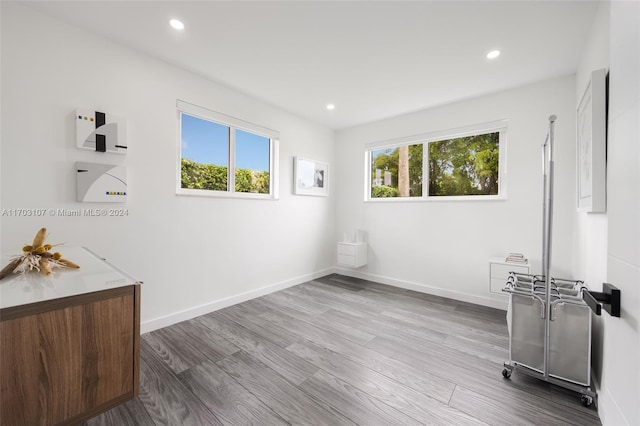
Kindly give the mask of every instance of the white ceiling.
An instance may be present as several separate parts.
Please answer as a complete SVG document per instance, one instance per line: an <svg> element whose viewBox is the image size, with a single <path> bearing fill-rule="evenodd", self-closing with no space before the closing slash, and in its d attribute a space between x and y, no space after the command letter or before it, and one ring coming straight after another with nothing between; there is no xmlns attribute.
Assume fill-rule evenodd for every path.
<svg viewBox="0 0 640 426"><path fill-rule="evenodd" d="M272 104L335 129L339 129L575 72L597 5L595 1L450 1L439 1L272 2L168 1L57 1L27 2L33 7L137 50L179 66ZM168 26L169 18L179 18L187 28L179 33ZM492 61L485 58L486 52L499 48L503 55ZM324 106L334 102L336 109L328 112Z"/></svg>

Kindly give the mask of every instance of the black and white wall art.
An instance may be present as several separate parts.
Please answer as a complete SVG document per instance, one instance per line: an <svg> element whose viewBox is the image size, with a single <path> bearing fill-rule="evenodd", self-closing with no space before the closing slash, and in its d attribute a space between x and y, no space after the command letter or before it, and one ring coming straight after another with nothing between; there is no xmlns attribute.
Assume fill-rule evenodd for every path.
<svg viewBox="0 0 640 426"><path fill-rule="evenodd" d="M329 165L325 163L298 157L294 157L294 193L300 195L304 195L327 196L329 184Z"/></svg>
<svg viewBox="0 0 640 426"><path fill-rule="evenodd" d="M127 154L126 122L124 118L109 113L88 109L77 109L75 113L77 144L77 148L92 150L98 152L105 152L121 154Z"/></svg>
<svg viewBox="0 0 640 426"><path fill-rule="evenodd" d="M84 162L76 162L77 192L77 201L82 202L127 202L127 170L125 166Z"/></svg>

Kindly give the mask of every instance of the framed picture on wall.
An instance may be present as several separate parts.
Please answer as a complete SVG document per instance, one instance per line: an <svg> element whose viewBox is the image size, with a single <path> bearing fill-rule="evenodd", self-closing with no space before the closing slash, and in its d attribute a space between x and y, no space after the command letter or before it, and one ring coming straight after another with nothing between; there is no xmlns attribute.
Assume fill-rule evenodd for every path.
<svg viewBox="0 0 640 426"><path fill-rule="evenodd" d="M294 157L294 193L298 195L327 196L329 183L329 164L299 157Z"/></svg>
<svg viewBox="0 0 640 426"><path fill-rule="evenodd" d="M604 68L593 72L591 78L577 108L577 210L592 213L606 212L606 162L607 72Z"/></svg>

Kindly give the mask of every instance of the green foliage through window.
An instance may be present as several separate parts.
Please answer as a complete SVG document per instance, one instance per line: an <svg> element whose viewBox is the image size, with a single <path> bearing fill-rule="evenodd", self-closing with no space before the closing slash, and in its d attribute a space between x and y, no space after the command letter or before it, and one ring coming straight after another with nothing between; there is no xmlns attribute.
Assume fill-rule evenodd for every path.
<svg viewBox="0 0 640 426"><path fill-rule="evenodd" d="M499 189L500 131L463 137L380 149L370 150L371 198L406 197L423 197L423 174L427 176L427 196L455 196L498 195ZM423 163L425 145L427 149L427 163Z"/></svg>
<svg viewBox="0 0 640 426"><path fill-rule="evenodd" d="M372 151L371 156L372 198L391 197L420 197L422 194L423 144L409 145L379 150Z"/></svg>
<svg viewBox="0 0 640 426"><path fill-rule="evenodd" d="M384 185L379 185L381 186L376 186L372 187L372 198L398 197L398 189L393 187Z"/></svg>
<svg viewBox="0 0 640 426"><path fill-rule="evenodd" d="M271 194L272 145L274 141L269 137L203 118L182 112L180 116L181 120L181 166L180 189L238 193Z"/></svg>
<svg viewBox="0 0 640 426"><path fill-rule="evenodd" d="M499 132L465 137L429 143L429 196L498 195L499 151Z"/></svg>
<svg viewBox="0 0 640 426"><path fill-rule="evenodd" d="M226 166L222 166L211 164L202 164L183 158L181 161L181 188L220 191L227 191L228 179L228 171ZM255 171L247 169L236 169L235 178L235 192L241 192L267 194L269 193L269 172L265 171Z"/></svg>

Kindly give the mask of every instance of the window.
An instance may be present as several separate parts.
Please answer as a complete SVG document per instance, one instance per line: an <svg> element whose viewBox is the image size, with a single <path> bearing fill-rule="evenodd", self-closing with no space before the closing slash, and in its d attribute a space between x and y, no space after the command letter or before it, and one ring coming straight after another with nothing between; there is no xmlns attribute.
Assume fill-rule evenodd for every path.
<svg viewBox="0 0 640 426"><path fill-rule="evenodd" d="M506 166L504 158L506 125L503 121L484 125L419 136L396 141L389 141L369 145L367 153L368 184L366 200L404 197L411 199L454 199L458 198L497 199L505 197Z"/></svg>
<svg viewBox="0 0 640 426"><path fill-rule="evenodd" d="M180 128L180 161L177 193L186 195L226 196L260 198L277 198L277 178L276 174L277 146L278 135L275 131L180 101L178 101Z"/></svg>
<svg viewBox="0 0 640 426"><path fill-rule="evenodd" d="M229 143L230 127L182 113L181 118L181 188L202 190L227 191L228 187Z"/></svg>
<svg viewBox="0 0 640 426"><path fill-rule="evenodd" d="M249 193L269 193L270 185L270 174L269 170L270 156L270 139L266 137L240 130L236 130L235 181L235 191Z"/></svg>
<svg viewBox="0 0 640 426"><path fill-rule="evenodd" d="M482 195L498 195L499 157L499 132L484 134L438 141L428 143L429 191L429 196L459 196Z"/></svg>
<svg viewBox="0 0 640 426"><path fill-rule="evenodd" d="M371 198L394 197L422 197L423 157L423 144L416 144L414 145L404 145L396 147L371 151L371 171L372 181Z"/></svg>

